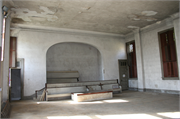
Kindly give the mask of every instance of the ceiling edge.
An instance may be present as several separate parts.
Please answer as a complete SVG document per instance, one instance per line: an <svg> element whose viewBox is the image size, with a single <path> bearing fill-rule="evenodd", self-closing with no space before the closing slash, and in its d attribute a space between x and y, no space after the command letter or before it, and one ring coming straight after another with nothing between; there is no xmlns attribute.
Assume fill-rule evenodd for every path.
<svg viewBox="0 0 180 119"><path fill-rule="evenodd" d="M89 31L83 30L73 29L61 28L47 27L41 26L29 25L15 24L11 24L11 30L15 29L26 30L40 31L53 32L64 32L79 33L89 34L108 36L117 37L124 38L124 35L120 34L107 33L101 32Z"/></svg>

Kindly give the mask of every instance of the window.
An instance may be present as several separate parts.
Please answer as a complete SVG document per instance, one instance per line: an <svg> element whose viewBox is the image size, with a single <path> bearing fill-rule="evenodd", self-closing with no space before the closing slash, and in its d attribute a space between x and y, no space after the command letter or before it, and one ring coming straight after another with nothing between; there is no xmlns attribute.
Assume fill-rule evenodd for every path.
<svg viewBox="0 0 180 119"><path fill-rule="evenodd" d="M162 61L163 71L164 77L178 77L177 61L176 52L176 47L175 43L174 30L170 30L168 31L167 31L163 33L160 34L160 41L161 47Z"/></svg>
<svg viewBox="0 0 180 119"><path fill-rule="evenodd" d="M129 78L137 78L137 71L136 58L135 43L135 41L132 41L134 42L126 43L126 48L128 61L129 73Z"/></svg>

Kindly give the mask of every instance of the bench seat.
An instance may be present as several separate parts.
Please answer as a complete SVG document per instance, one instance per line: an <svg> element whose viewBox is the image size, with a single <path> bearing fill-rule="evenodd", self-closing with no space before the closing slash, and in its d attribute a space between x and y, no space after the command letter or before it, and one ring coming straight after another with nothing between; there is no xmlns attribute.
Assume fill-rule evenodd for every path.
<svg viewBox="0 0 180 119"><path fill-rule="evenodd" d="M53 100L63 99L67 98L67 99L72 95L70 94L59 94L47 95L46 93L46 101Z"/></svg>
<svg viewBox="0 0 180 119"><path fill-rule="evenodd" d="M106 91L101 90L97 91L93 91L81 93L72 93L71 95L71 99L76 102L90 101L99 100L105 99L109 99L113 97L113 91Z"/></svg>
<svg viewBox="0 0 180 119"><path fill-rule="evenodd" d="M47 82L46 87L46 101L51 100L55 100L71 98L71 93L83 93L87 95L88 95L87 92L94 94L92 93L97 92L111 91L115 93L116 92L121 92L121 88L118 83L118 80L106 80L104 81L88 81L84 82L68 83L64 83L48 84Z"/></svg>

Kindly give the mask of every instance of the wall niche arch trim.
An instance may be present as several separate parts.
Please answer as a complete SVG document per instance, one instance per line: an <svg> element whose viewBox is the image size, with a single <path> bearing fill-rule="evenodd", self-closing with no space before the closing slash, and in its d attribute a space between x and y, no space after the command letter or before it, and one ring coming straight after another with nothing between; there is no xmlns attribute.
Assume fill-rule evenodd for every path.
<svg viewBox="0 0 180 119"><path fill-rule="evenodd" d="M100 51L95 47L91 45L85 43L69 42L64 42L62 43L58 43L53 45L47 50L46 57L46 71L74 71L74 70L78 71L80 75L79 80L82 81L90 81L103 80L102 69L103 71L102 64L102 60Z"/></svg>

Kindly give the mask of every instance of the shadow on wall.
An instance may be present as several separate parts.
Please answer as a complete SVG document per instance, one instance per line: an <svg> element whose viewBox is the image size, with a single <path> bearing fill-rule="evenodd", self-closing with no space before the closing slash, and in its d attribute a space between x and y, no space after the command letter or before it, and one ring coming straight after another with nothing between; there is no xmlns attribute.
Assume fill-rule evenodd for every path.
<svg viewBox="0 0 180 119"><path fill-rule="evenodd" d="M68 43L59 43L52 46L48 49L46 56L46 67L47 71L78 71L80 76L79 79L81 81L88 81L103 80L102 75L102 62L101 55L98 49L90 45L81 43L75 43L72 42Z"/></svg>

